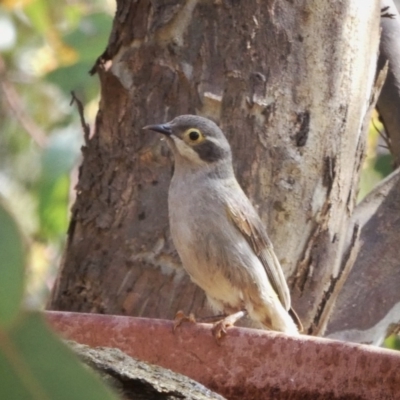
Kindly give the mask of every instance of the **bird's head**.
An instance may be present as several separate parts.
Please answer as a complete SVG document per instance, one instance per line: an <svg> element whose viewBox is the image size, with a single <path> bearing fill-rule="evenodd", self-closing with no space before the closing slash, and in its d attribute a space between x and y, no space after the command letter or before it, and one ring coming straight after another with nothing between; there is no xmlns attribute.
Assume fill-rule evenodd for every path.
<svg viewBox="0 0 400 400"><path fill-rule="evenodd" d="M184 164L187 166L195 167L210 166L225 162L231 163L231 151L230 146L222 131L215 123L208 119L203 117L192 115L181 115L167 123L155 125L148 125L142 129L155 131L163 134L167 139L168 144L174 153L175 160L175 164Z"/></svg>

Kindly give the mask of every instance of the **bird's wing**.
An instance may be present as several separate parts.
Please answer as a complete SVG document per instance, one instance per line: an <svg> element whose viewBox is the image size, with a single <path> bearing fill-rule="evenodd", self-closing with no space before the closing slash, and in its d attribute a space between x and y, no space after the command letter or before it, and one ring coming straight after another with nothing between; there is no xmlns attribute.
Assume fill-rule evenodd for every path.
<svg viewBox="0 0 400 400"><path fill-rule="evenodd" d="M290 310L290 294L280 263L276 256L271 242L263 225L261 220L253 207L246 197L246 201L236 201L232 198L227 201L227 211L229 216L237 228L243 235L261 261L266 271L269 280L273 288L277 294L282 304L286 310Z"/></svg>

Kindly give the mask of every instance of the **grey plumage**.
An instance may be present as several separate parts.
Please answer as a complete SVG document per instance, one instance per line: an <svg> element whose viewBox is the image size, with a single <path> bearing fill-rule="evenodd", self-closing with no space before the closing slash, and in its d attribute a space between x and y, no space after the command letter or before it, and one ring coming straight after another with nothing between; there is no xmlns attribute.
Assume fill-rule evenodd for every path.
<svg viewBox="0 0 400 400"><path fill-rule="evenodd" d="M257 213L238 183L234 175L230 145L218 126L206 118L190 115L182 115L166 124L149 126L144 128L162 133L167 136L167 141L174 154L175 168L169 191L169 211L170 227L173 240L184 267L193 281L204 290L210 303L218 311L229 315L244 309L253 320L257 321L267 328L297 335L298 330L289 312L291 308L289 291L280 265L264 227Z"/></svg>

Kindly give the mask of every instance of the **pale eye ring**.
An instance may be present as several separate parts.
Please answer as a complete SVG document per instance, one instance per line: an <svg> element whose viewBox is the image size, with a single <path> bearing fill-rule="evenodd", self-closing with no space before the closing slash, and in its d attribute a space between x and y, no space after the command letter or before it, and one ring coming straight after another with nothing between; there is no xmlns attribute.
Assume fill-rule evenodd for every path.
<svg viewBox="0 0 400 400"><path fill-rule="evenodd" d="M200 137L200 133L194 130L193 130L188 133L188 135L189 139L194 142L195 141L197 141Z"/></svg>

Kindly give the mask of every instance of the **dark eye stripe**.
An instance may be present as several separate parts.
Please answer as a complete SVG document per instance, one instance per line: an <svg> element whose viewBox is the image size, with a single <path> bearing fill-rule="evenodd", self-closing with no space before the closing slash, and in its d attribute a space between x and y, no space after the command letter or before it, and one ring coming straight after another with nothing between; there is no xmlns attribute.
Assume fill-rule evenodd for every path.
<svg viewBox="0 0 400 400"><path fill-rule="evenodd" d="M195 150L203 161L210 162L215 162L220 160L227 156L227 151L222 148L215 143L208 140L205 140L205 141L193 147L193 150Z"/></svg>

